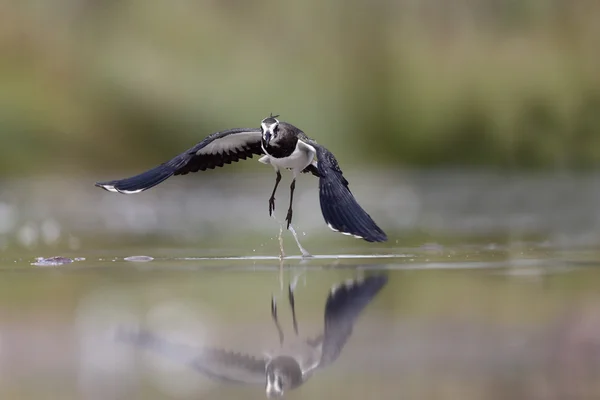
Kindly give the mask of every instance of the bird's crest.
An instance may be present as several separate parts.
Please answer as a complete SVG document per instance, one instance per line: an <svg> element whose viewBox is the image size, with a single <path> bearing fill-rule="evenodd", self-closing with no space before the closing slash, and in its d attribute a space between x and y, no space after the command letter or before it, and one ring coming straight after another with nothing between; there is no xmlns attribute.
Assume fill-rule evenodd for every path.
<svg viewBox="0 0 600 400"><path fill-rule="evenodd" d="M274 115L271 113L270 112L270 116L263 119L262 122L264 124L271 124L276 123L278 122L276 118L280 116L278 115Z"/></svg>

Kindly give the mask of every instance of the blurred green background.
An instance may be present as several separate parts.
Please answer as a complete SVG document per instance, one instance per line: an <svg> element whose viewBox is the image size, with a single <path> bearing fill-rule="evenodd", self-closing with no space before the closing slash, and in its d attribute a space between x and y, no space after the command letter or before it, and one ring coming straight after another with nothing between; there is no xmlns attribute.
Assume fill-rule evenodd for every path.
<svg viewBox="0 0 600 400"><path fill-rule="evenodd" d="M301 388L306 398L387 399L600 399L600 211L600 89L600 1L538 0L345 0L255 1L233 0L0 0L0 399L135 399L264 398L263 389L232 388L200 377L195 371L146 359L141 351L117 346L110 335L115 325L138 323L168 329L197 344L213 343L258 354L260 341L278 344L270 319L270 296L276 294L288 330L287 283L304 270L308 284L299 283L297 294L300 328L321 328L324 300L332 285L364 273L389 270L390 283L358 323L340 363ZM138 173L188 149L211 132L236 127L256 127L270 112L295 125L336 154L358 200L388 234L390 241L377 245L333 233L323 224L315 179L307 176L295 195L294 217L300 241L317 258L277 262L268 258L280 255L278 236L288 197L287 187L279 189L275 219L267 218L267 195L273 187L273 171L255 161L232 166L216 173L170 181L137 197L104 193L92 183ZM49 256L72 257L76 262L58 266L31 262ZM286 255L300 254L291 234L282 230ZM148 263L126 261L137 254L156 258Z"/></svg>
<svg viewBox="0 0 600 400"><path fill-rule="evenodd" d="M384 166L483 166L497 168L590 168L600 162L600 50L600 3L591 1L537 0L304 1L294 2L224 0L205 0L169 2L133 0L11 0L0 3L0 174L7 176L57 172L137 170L172 157L212 132L233 127L257 126L272 111L333 150L342 164L375 162ZM244 167L257 168L256 162Z"/></svg>

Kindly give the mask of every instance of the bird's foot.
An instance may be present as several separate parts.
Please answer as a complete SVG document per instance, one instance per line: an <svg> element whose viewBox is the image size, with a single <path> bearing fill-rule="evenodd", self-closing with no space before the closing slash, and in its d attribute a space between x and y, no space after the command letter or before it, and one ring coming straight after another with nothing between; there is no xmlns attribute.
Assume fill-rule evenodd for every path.
<svg viewBox="0 0 600 400"><path fill-rule="evenodd" d="M269 200L269 216L271 216L273 211L275 210L275 198L273 195Z"/></svg>
<svg viewBox="0 0 600 400"><path fill-rule="evenodd" d="M292 208L289 208L287 214L286 218L287 224L287 229L289 229L292 219L292 215L293 213Z"/></svg>

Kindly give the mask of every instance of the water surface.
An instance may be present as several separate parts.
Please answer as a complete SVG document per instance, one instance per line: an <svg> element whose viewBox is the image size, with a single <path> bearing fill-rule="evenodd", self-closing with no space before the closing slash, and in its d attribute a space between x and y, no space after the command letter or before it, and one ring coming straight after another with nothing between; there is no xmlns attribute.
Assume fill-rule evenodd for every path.
<svg viewBox="0 0 600 400"><path fill-rule="evenodd" d="M296 298L300 335L316 335L323 327L323 306L332 285L372 273L388 273L390 282L361 315L339 360L290 394L288 398L475 399L555 399L600 397L600 251L598 247L595 176L577 180L515 179L470 176L380 176L368 186L381 189L379 198L369 196L361 178L352 179L357 195L391 237L387 244L370 244L330 232L322 223L313 187L305 187L295 215L300 242L314 257L303 258L290 234L283 232L284 258L280 260L279 221L268 218L265 194L242 179L243 195L220 180L211 189L176 185L141 196L114 196L77 182L8 183L0 199L0 399L157 399L264 398L264 388L218 383L170 359L114 341L115 327L138 325L171 339L194 346L217 346L259 356L280 345L270 314L271 295L276 297L285 334L293 336L286 285L297 279ZM36 257L65 256L75 261L59 265L36 265ZM266 179L257 186L267 188L272 183Z"/></svg>

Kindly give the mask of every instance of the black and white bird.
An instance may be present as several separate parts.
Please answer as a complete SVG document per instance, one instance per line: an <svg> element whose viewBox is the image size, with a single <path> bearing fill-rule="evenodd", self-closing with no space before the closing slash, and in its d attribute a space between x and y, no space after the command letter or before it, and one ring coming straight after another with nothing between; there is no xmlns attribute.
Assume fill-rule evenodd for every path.
<svg viewBox="0 0 600 400"><path fill-rule="evenodd" d="M323 333L314 338L300 338L298 335L292 286L289 290L289 299L292 310L297 340L285 343L283 334L277 318L277 310L273 300L271 305L272 317L279 332L281 347L276 353L260 357L219 349L205 347L199 348L171 342L148 331L121 330L117 335L118 340L159 354L173 361L180 362L192 368L210 379L230 383L264 385L267 397L281 397L287 392L301 386L316 372L334 363L340 355L353 330L354 323L362 311L387 283L387 277L383 275L374 275L362 279L352 280L332 288L326 300Z"/></svg>
<svg viewBox="0 0 600 400"><path fill-rule="evenodd" d="M321 210L325 221L332 230L363 239L370 242L382 242L387 240L387 236L357 202L350 190L336 159L327 149L305 135L303 131L288 123L277 120L276 116L270 116L262 120L260 128L234 129L213 133L188 150L161 165L135 176L129 178L98 183L94 184L108 191L126 194L138 193L153 187L174 175L185 175L191 172L203 171L260 155L259 162L270 165L276 170L276 180L269 202L269 216L275 210L275 194L281 178L281 169L290 169L294 177L290 186L290 201L286 219L288 229L292 219L292 206L296 180L300 173L311 173L319 178L319 193Z"/></svg>

